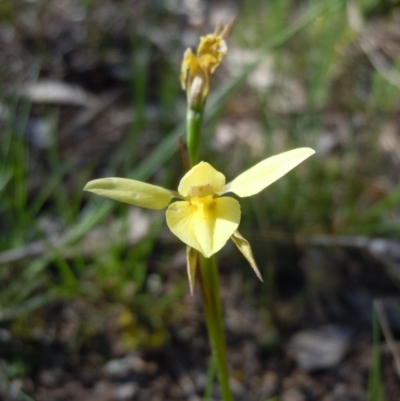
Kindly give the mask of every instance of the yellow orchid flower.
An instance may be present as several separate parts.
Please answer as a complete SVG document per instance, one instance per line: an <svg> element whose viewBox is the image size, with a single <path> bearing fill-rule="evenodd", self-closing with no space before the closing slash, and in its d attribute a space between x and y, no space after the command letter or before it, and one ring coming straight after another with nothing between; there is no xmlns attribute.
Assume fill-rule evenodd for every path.
<svg viewBox="0 0 400 401"><path fill-rule="evenodd" d="M187 267L191 291L193 291L197 256L198 251L207 259L220 250L227 242L230 237L253 268L258 277L262 280L249 244L240 234L237 230L240 222L241 214L239 202L235 198L223 195L233 193L240 197L248 197L256 194L280 178L315 152L309 148L299 148L265 159L243 173L226 185L224 175L216 170L206 162L201 162L189 170L181 180L177 191L168 190L161 187L134 180L121 178L106 178L94 180L87 183L84 190L109 198L144 208L160 210L168 207L166 214L167 225L178 238L187 245ZM174 197L180 199L169 204Z"/></svg>
<svg viewBox="0 0 400 401"><path fill-rule="evenodd" d="M183 89L187 91L187 95L189 106L194 107L202 107L209 91L210 82L210 78L223 59L228 49L225 40L233 24L233 19L223 27L222 23L218 25L214 33L201 37L199 46L195 55L190 48L185 51L181 68L180 81Z"/></svg>

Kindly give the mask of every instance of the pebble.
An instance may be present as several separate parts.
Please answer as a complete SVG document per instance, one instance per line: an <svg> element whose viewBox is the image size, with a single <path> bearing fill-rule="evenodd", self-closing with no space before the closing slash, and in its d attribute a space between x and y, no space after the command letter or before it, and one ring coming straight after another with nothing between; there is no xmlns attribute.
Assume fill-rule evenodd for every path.
<svg viewBox="0 0 400 401"><path fill-rule="evenodd" d="M296 361L299 368L305 371L312 371L331 368L339 363L342 359L350 343L351 330L346 327L333 325L326 325L314 330L303 330L296 333L291 337L287 349L288 354Z"/></svg>

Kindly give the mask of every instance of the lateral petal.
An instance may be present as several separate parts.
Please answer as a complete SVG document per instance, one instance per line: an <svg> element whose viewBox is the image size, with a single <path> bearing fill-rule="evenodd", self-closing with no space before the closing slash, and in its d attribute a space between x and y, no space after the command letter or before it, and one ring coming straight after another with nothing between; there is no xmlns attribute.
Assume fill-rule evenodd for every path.
<svg viewBox="0 0 400 401"><path fill-rule="evenodd" d="M252 252L249 242L236 230L232 235L231 238L232 240L250 264L258 278L262 281L263 281L262 277L256 263L254 258Z"/></svg>
<svg viewBox="0 0 400 401"><path fill-rule="evenodd" d="M198 251L195 249L187 245L186 252L187 271L188 275L189 283L191 295L193 295L194 292L195 280L198 256Z"/></svg>
<svg viewBox="0 0 400 401"><path fill-rule="evenodd" d="M266 159L260 162L237 177L231 182L225 185L222 194L232 192L241 197L246 197L254 195L258 193L283 176L299 164L310 156L316 152L309 148L299 148L279 154Z"/></svg>
<svg viewBox="0 0 400 401"><path fill-rule="evenodd" d="M199 68L198 62L196 56L192 53L191 49L188 48L185 52L183 58L181 66L180 80L181 84L183 90L186 90L188 78L190 77L191 73L191 69L193 70L192 71Z"/></svg>
<svg viewBox="0 0 400 401"><path fill-rule="evenodd" d="M213 245L212 254L218 252L226 243L231 236L237 229L239 225L241 216L241 211L239 202L235 199L231 197L220 197L214 200L216 204L215 209L215 214L216 220L214 232Z"/></svg>
<svg viewBox="0 0 400 401"><path fill-rule="evenodd" d="M180 197L175 191L171 191L158 186L153 185L134 180L114 177L93 180L87 183L84 189L86 191L92 192L98 195L126 203L145 208L160 210L166 207L174 197Z"/></svg>
<svg viewBox="0 0 400 401"><path fill-rule="evenodd" d="M212 234L214 230L215 220L214 216L206 211L198 205L194 205L187 201L178 201L171 204L166 211L166 218L167 224L171 231L183 242L187 245L197 250L207 257L211 256L212 248Z"/></svg>
<svg viewBox="0 0 400 401"><path fill-rule="evenodd" d="M175 202L168 207L166 214L167 225L170 229L181 241L200 252L208 258L221 249L238 226L240 221L240 206L237 200L227 197L212 199L209 201L196 201L196 203L192 203L188 201L179 201Z"/></svg>

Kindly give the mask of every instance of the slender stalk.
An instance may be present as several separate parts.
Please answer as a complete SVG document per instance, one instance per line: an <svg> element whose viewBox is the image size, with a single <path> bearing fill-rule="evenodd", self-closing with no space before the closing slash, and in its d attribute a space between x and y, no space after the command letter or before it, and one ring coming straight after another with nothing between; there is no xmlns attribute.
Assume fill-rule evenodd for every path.
<svg viewBox="0 0 400 401"><path fill-rule="evenodd" d="M233 401L233 397L229 387L229 377L226 356L226 350L225 339L223 330L222 315L219 286L219 279L216 262L214 257L206 258L200 254L199 260L201 281L201 289L203 297L203 304L207 328L211 344L213 356L215 358L216 368L221 390L223 401Z"/></svg>
<svg viewBox="0 0 400 401"><path fill-rule="evenodd" d="M201 129L203 118L203 109L198 110L188 107L187 112L186 118L187 130L187 136L186 138L190 164L192 167L198 163L199 155L199 151L201 139Z"/></svg>
<svg viewBox="0 0 400 401"><path fill-rule="evenodd" d="M223 401L233 401L233 397L229 387L229 379L228 368L226 358L226 351L225 340L222 321L222 311L220 299L219 278L216 262L214 257L206 258L199 253L199 268L201 288L203 299L203 305L207 329L211 345L213 362L215 365L220 385ZM204 110L204 99L193 104L189 98L186 120L186 141L188 150L190 167L195 166L199 161L199 151L201 140L201 133Z"/></svg>

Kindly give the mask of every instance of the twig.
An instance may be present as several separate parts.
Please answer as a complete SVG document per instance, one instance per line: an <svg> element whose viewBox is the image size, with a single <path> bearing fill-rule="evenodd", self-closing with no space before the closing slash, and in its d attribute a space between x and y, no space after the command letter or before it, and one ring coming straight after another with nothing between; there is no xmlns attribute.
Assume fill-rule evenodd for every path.
<svg viewBox="0 0 400 401"><path fill-rule="evenodd" d="M376 70L378 72L391 84L395 86L400 89L400 74L393 71L390 66L381 55L379 55L375 48L371 42L371 41L364 37L363 39L361 36L359 43L360 47Z"/></svg>
<svg viewBox="0 0 400 401"><path fill-rule="evenodd" d="M108 93L96 102L95 106L85 109L79 113L77 115L69 124L60 131L60 137L67 137L76 130L88 124L92 121L104 110L114 103L124 94L126 90L124 89L122 90L118 90Z"/></svg>
<svg viewBox="0 0 400 401"><path fill-rule="evenodd" d="M395 341L392 333L390 327L389 323L384 310L383 304L381 299L375 299L373 303L375 309L377 313L378 318L385 340L392 355L394 360L394 364L395 370L400 379L400 354Z"/></svg>
<svg viewBox="0 0 400 401"><path fill-rule="evenodd" d="M3 252L0 253L0 264L6 264L15 262L24 259L39 256L53 248L63 246L61 245L65 242L65 238L59 238L55 239L43 240L33 242L26 245Z"/></svg>

